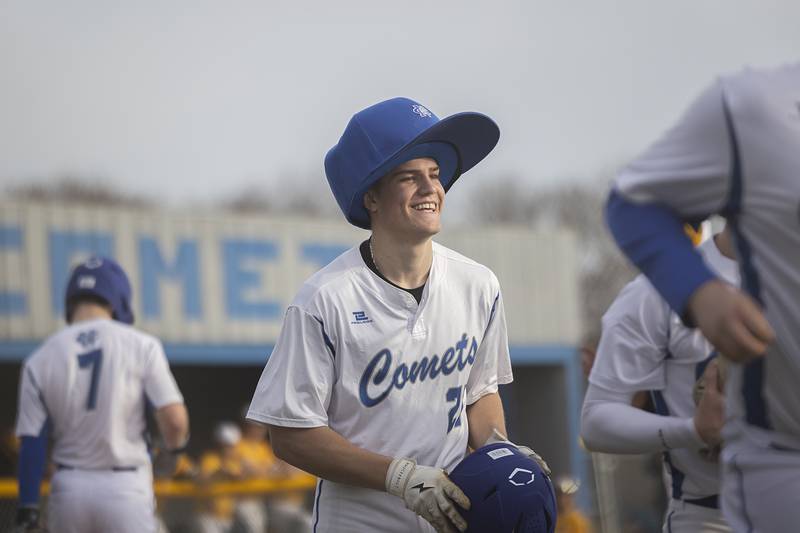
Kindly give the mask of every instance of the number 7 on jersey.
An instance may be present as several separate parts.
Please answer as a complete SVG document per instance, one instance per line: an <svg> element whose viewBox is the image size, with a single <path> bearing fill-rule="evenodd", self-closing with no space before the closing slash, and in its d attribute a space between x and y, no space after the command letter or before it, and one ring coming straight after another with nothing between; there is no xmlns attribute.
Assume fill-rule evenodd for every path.
<svg viewBox="0 0 800 533"><path fill-rule="evenodd" d="M91 366L91 373L89 393L88 394L86 408L88 410L93 410L96 405L96 399L99 376L102 365L102 349L97 349L78 356L79 368L84 369Z"/></svg>

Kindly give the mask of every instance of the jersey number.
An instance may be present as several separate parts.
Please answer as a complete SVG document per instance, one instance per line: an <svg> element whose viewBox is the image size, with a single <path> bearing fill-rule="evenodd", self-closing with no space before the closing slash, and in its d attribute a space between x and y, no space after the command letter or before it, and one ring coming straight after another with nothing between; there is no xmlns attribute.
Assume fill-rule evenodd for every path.
<svg viewBox="0 0 800 533"><path fill-rule="evenodd" d="M448 423L447 434L455 427L460 427L461 423L462 397L462 391L463 387L454 387L447 390L446 397L447 402L455 402L455 405L448 411Z"/></svg>
<svg viewBox="0 0 800 533"><path fill-rule="evenodd" d="M102 349L97 349L78 356L79 366L82 369L91 367L90 387L86 405L86 410L93 410L96 405L97 390L100 372L102 364Z"/></svg>

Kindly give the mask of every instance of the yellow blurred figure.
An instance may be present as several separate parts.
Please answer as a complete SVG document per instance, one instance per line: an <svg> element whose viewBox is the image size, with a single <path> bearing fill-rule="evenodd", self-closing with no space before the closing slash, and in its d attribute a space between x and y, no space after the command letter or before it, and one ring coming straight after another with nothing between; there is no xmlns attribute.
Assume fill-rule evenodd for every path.
<svg viewBox="0 0 800 533"><path fill-rule="evenodd" d="M270 477L276 472L276 463L278 461L266 439L267 431L266 426L246 421L243 424L242 438L235 447L235 451L241 460L244 473L247 477L257 477L261 478Z"/></svg>
<svg viewBox="0 0 800 533"><path fill-rule="evenodd" d="M197 475L197 467L189 456L185 453L181 453L177 458L173 477L178 479L185 478L191 478Z"/></svg>
<svg viewBox="0 0 800 533"><path fill-rule="evenodd" d="M302 477L314 478L309 474L300 470L277 458L274 454L268 440L268 431L266 426L249 421L245 419L242 424L242 438L237 446L237 450L241 458L244 470L249 477L262 477L275 480L296 479ZM311 515L304 507L305 499L305 493L301 491L293 491L273 495L269 500L268 513L270 526L275 530L286 533L307 532L312 528Z"/></svg>
<svg viewBox="0 0 800 533"><path fill-rule="evenodd" d="M702 223L697 224L693 225L694 224L684 223L684 231L690 239L695 247L702 243L704 239L704 235Z"/></svg>
<svg viewBox="0 0 800 533"><path fill-rule="evenodd" d="M229 481L244 479L243 466L236 449L241 439L241 432L235 423L223 422L218 425L214 433L216 449L205 452L201 457L199 463L199 478L200 482ZM232 527L236 503L236 498L229 496L217 496L205 502L205 508L200 518L199 529L204 533L220 533L227 532Z"/></svg>
<svg viewBox="0 0 800 533"><path fill-rule="evenodd" d="M556 496L558 513L555 531L557 533L592 533L593 529L590 522L576 506L573 498L579 487L577 480L564 476L556 479L554 485Z"/></svg>

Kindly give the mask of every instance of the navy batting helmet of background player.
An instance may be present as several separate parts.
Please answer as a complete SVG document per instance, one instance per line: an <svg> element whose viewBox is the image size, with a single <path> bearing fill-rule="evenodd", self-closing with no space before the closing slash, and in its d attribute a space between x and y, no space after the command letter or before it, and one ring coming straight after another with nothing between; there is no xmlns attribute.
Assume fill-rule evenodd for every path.
<svg viewBox="0 0 800 533"><path fill-rule="evenodd" d="M72 272L67 287L65 297L65 306L66 322L70 322L75 301L83 297L98 299L108 305L111 309L113 319L126 324L133 324L134 316L131 306L132 291L128 278L121 266L111 259L104 257L94 256L77 266Z"/></svg>
<svg viewBox="0 0 800 533"><path fill-rule="evenodd" d="M508 443L496 443L482 447L462 460L449 475L450 479L459 486L472 503L468 511L458 508L468 524L467 533L553 533L557 517L555 492L551 482L535 461Z"/></svg>

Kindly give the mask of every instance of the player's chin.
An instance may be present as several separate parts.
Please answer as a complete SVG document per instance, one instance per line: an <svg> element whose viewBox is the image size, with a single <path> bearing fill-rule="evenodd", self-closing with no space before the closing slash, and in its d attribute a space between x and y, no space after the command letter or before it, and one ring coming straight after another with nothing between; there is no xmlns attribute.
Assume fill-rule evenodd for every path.
<svg viewBox="0 0 800 533"><path fill-rule="evenodd" d="M434 220L433 217L423 220L415 220L413 226L415 233L422 237L431 237L437 234L441 231L441 222L437 214Z"/></svg>
<svg viewBox="0 0 800 533"><path fill-rule="evenodd" d="M426 233L430 236L437 234L441 229L441 222L440 211L412 211L409 216L410 220L410 225L420 232Z"/></svg>

